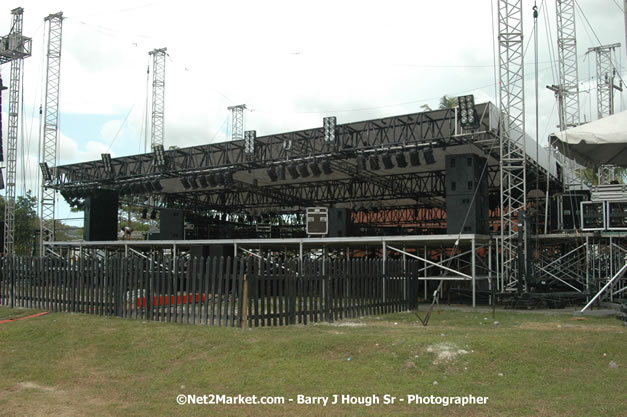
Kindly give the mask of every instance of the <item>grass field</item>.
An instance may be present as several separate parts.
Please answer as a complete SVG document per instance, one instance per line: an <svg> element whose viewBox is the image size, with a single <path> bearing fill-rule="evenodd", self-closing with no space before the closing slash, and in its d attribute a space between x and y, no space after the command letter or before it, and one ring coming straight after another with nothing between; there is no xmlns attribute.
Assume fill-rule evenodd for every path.
<svg viewBox="0 0 627 417"><path fill-rule="evenodd" d="M230 329L168 324L74 314L58 313L0 325L0 416L146 416L241 415L245 416L338 415L376 416L383 415L524 416L627 416L627 329L615 318L586 317L583 321L565 313L556 315L497 311L496 321L486 312L441 311L433 316L428 327L421 326L413 312L327 324L278 328ZM402 398L410 394L442 396L488 396L487 405L412 405L397 400L395 405L302 405L288 402L284 405L176 405L178 394L211 394L275 396L297 399L297 395L324 396L347 393L355 396L390 395ZM33 314L35 310L12 310L0 307L0 320Z"/></svg>

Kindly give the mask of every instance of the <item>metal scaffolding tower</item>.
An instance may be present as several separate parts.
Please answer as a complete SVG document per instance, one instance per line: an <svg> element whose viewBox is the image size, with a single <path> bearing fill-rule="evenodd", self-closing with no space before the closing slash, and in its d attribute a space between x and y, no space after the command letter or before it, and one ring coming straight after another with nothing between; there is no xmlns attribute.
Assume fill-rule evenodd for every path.
<svg viewBox="0 0 627 417"><path fill-rule="evenodd" d="M43 139L41 161L45 166L41 169L50 169L57 165L58 117L60 70L62 38L62 30L63 12L48 15L44 20L48 25L47 66L47 74L44 116ZM40 212L40 255L44 256L44 241L54 241L55 231L55 190L45 187L46 178L44 172L42 182Z"/></svg>
<svg viewBox="0 0 627 417"><path fill-rule="evenodd" d="M151 136L151 150L158 145L164 145L164 105L165 83L165 60L167 48L158 48L148 53L153 58L152 65L153 70L152 95L152 113Z"/></svg>
<svg viewBox="0 0 627 417"><path fill-rule="evenodd" d="M569 127L573 127L578 125L580 121L579 110L580 112L579 101L578 69L576 35L575 16L575 4L574 0L556 0L558 54L560 91L562 102L560 120L565 125L559 127L563 130Z"/></svg>
<svg viewBox="0 0 627 417"><path fill-rule="evenodd" d="M616 50L620 48L620 43L599 46L588 49L588 53L595 52L596 56L597 99L597 115L598 119L608 116L612 113L613 101L613 92L614 86L613 81L615 74Z"/></svg>
<svg viewBox="0 0 627 417"><path fill-rule="evenodd" d="M525 171L526 155L525 141L524 64L523 35L522 0L499 0L498 9L499 75L499 93L502 121L500 136L500 171L501 203L501 273L505 283L510 288L517 284L520 290L522 283L522 270L527 262L519 262L526 252L526 248L520 248L518 218L526 208L526 175Z"/></svg>
<svg viewBox="0 0 627 417"><path fill-rule="evenodd" d="M6 176L4 242L4 252L6 256L12 256L14 251L15 206L16 186L17 147L18 135L18 116L20 104L20 93L23 59L31 55L32 39L22 36L23 20L23 8L16 8L11 11L13 16L12 25L9 35L0 38L0 64L11 62L9 94L9 106L8 119L7 142Z"/></svg>
<svg viewBox="0 0 627 417"><path fill-rule="evenodd" d="M226 108L232 112L232 140L240 140L244 138L244 111L246 108L245 104L238 105L228 107Z"/></svg>

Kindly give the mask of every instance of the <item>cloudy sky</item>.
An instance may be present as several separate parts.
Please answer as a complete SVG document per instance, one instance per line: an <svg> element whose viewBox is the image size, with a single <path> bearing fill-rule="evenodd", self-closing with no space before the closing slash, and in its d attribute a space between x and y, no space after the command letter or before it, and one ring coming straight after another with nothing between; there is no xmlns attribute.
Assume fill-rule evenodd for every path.
<svg viewBox="0 0 627 417"><path fill-rule="evenodd" d="M335 115L340 123L418 111L423 103L435 108L441 95L474 94L477 102L496 101L494 54L493 9L498 0L384 1L208 1L134 0L99 2L64 0L35 1L25 0L0 8L0 35L9 34L12 7L24 7L24 34L33 38L33 55L25 61L23 129L19 146L26 155L18 160L18 193L38 187L38 107L44 102L45 74L44 16L60 11L64 12L60 99L60 164L99 159L102 152L110 152L115 157L144 151L146 117L148 51L167 46L165 108L165 145L181 147L227 140L230 129L228 106L246 103L246 129L254 129L261 135L320 126L324 116ZM585 55L588 47L621 42L619 63L626 62L623 0L577 0L577 33L582 119L596 119L594 57ZM539 136L542 144L557 123L555 97L544 86L557 83L555 1L538 0ZM524 20L527 132L535 137L534 63L532 1L523 1ZM6 114L9 96L4 92L3 139L6 144ZM0 67L5 85L9 83L9 64ZM625 107L622 93L616 100L617 111ZM66 207L56 217L67 216Z"/></svg>

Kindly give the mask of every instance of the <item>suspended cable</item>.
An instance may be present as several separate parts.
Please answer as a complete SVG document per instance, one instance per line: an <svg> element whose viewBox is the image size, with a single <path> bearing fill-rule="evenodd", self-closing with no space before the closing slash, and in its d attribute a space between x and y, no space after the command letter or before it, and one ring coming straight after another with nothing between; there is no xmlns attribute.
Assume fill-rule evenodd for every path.
<svg viewBox="0 0 627 417"><path fill-rule="evenodd" d="M110 151L118 136L122 129L125 125L128 120L131 113L135 105L134 103L129 110L126 116L113 138L108 148L107 147L107 151Z"/></svg>

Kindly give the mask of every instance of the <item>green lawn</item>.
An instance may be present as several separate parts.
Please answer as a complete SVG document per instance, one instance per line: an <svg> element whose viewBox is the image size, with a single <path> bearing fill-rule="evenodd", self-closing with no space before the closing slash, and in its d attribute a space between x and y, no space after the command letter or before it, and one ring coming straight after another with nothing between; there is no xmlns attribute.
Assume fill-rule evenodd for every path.
<svg viewBox="0 0 627 417"><path fill-rule="evenodd" d="M413 312L349 321L355 325L314 325L277 328L232 329L170 324L56 312L40 317L0 325L0 415L59 416L86 416L238 415L251 416L331 415L588 416L627 416L625 389L627 385L627 329L614 317L579 320L570 316L497 311L496 325L489 312L442 311L433 315L428 327L422 327ZM284 405L176 405L177 394L212 394L274 396L297 399L297 395L328 396L335 394L405 398L410 394L442 396L486 396L488 404L467 406L409 405L405 402L392 405L300 405L288 402ZM35 310L11 310L0 307L0 320L32 314ZM608 366L612 360L618 368Z"/></svg>

